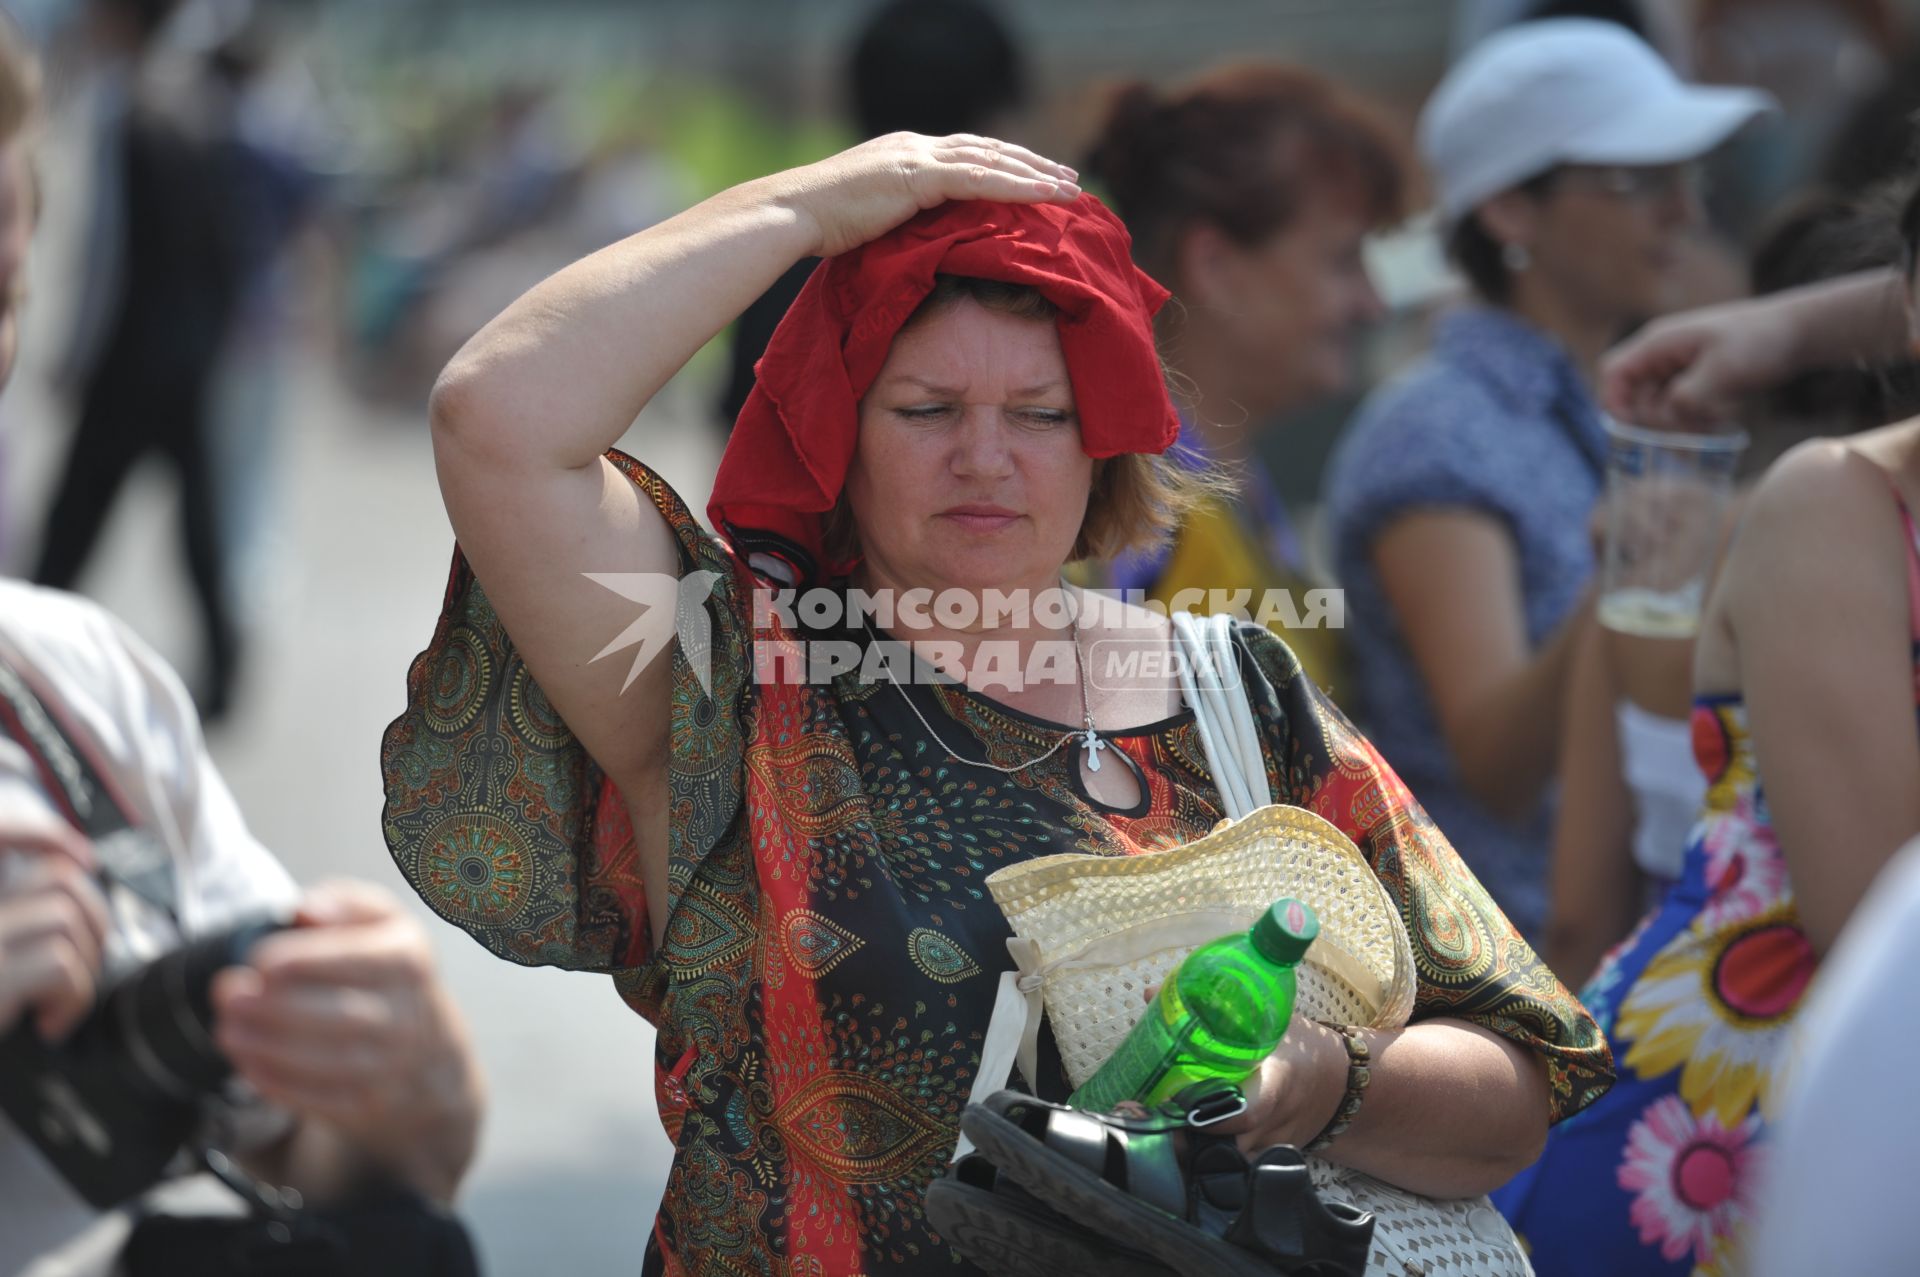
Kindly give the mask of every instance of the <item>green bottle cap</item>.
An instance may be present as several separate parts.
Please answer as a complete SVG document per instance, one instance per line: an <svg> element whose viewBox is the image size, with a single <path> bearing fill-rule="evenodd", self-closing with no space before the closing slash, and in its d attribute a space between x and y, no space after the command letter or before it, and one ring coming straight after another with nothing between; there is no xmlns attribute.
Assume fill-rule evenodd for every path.
<svg viewBox="0 0 1920 1277"><path fill-rule="evenodd" d="M1291 966L1297 963L1319 933L1319 923L1315 912L1302 901L1292 898L1284 898L1272 904L1256 921L1250 931L1252 946L1265 958L1278 965Z"/></svg>

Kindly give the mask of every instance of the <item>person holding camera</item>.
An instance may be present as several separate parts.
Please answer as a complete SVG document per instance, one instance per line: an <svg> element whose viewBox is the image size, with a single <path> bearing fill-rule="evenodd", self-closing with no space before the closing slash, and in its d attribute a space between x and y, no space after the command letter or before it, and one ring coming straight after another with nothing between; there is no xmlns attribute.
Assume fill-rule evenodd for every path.
<svg viewBox="0 0 1920 1277"><path fill-rule="evenodd" d="M0 1274L46 1277L122 1272L283 1272L299 1245L344 1246L354 1273L459 1271L398 1257L464 1251L464 1239L445 1212L475 1148L483 1086L462 1019L435 972L425 932L389 893L362 882L325 883L301 895L281 865L252 836L205 750L198 717L176 673L103 609L72 594L0 580ZM0 26L0 387L12 369L22 275L37 204L29 131L37 100L38 69L17 32ZM254 1220L143 1219L120 1257L132 1221L120 1206L181 1164L181 1148L204 1148L254 1206ZM265 1238L251 1268L203 1257Z"/></svg>
<svg viewBox="0 0 1920 1277"><path fill-rule="evenodd" d="M173 671L105 611L75 595L0 581L0 1107L21 1103L22 1053L40 1051L86 1100L91 1076L105 1076L101 1099L152 1082L156 1095L170 1091L187 1049L157 1035L92 1033L102 991L115 983L152 1003L172 994L169 981L143 977L192 938L216 938L259 918L204 985L215 1070L223 1060L244 1088L240 1103L210 1087L203 1135L260 1180L292 1187L315 1208L351 1200L376 1185L447 1204L473 1154L482 1101L482 1082L461 1017L435 972L425 932L389 893L363 882L327 882L300 895L281 865L253 838L205 751L189 698ZM0 1118L0 1273L101 1272L127 1228L99 1222L90 1185L69 1182L19 1122ZM76 768L97 778L93 817L122 806L127 828L94 840L75 825L67 787ZM114 1129L113 1166L123 1169L150 1137ZM128 855L126 841L143 834L149 853Z"/></svg>

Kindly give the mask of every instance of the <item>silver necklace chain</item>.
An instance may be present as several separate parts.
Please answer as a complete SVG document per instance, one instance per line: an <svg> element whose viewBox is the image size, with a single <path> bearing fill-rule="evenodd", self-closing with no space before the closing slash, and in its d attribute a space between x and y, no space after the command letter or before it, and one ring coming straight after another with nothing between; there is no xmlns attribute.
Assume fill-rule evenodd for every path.
<svg viewBox="0 0 1920 1277"><path fill-rule="evenodd" d="M1098 771L1100 767L1098 752L1111 746L1097 734L1090 706L1085 668L1080 646L1078 627L1078 605L1070 620L1070 628L1083 713L1083 729L1066 733L1042 754L1016 765L1000 765L963 756L945 741L894 676L890 662L886 666L887 679L935 742L956 762L1008 774L1024 771L1049 759L1068 743L1078 739L1086 751L1088 770ZM877 645L881 641L863 616L862 624L871 641ZM903 644L911 654L911 644Z"/></svg>

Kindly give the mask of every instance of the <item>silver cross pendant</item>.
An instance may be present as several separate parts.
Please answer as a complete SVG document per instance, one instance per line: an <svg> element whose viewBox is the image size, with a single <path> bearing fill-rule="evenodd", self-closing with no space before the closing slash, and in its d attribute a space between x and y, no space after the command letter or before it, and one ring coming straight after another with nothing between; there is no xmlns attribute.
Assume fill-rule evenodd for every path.
<svg viewBox="0 0 1920 1277"><path fill-rule="evenodd" d="M1109 747L1107 742L1100 738L1092 727L1088 727L1083 733L1082 746L1086 752L1086 761L1089 771L1097 772L1102 767L1097 753Z"/></svg>

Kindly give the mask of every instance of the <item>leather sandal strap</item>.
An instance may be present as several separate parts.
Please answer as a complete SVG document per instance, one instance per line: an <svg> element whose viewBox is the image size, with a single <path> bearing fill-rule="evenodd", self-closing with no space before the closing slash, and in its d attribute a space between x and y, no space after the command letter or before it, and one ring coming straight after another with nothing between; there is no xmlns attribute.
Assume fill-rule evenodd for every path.
<svg viewBox="0 0 1920 1277"><path fill-rule="evenodd" d="M1187 1091L1157 1111L1138 1116L1091 1113L1007 1091L990 1095L984 1106L1014 1124L1058 1158L1211 1237L1224 1240L1275 1264L1275 1273L1362 1273L1368 1261L1374 1218L1346 1204L1324 1202L1315 1190L1303 1154L1293 1146L1273 1146L1249 1162L1233 1136L1216 1133L1215 1126L1245 1110L1242 1094L1215 1086L1203 1092Z"/></svg>
<svg viewBox="0 0 1920 1277"><path fill-rule="evenodd" d="M1055 1153L1144 1202L1177 1217L1185 1216L1187 1201L1186 1177L1172 1133L1182 1125L1162 1115L1145 1118L1123 1118L1078 1110L1035 1099L1019 1098L1003 1107L1003 1115L1019 1124L1027 1134Z"/></svg>
<svg viewBox="0 0 1920 1277"><path fill-rule="evenodd" d="M1288 1263L1290 1271L1333 1271L1362 1272L1367 1264L1374 1225L1372 1217L1344 1204L1329 1205L1318 1196L1301 1152L1292 1146L1275 1146L1263 1152L1247 1171L1245 1207L1223 1235L1228 1240L1259 1255Z"/></svg>
<svg viewBox="0 0 1920 1277"><path fill-rule="evenodd" d="M1126 1180L1120 1186L1136 1197L1177 1218L1184 1217L1187 1203L1187 1183L1173 1133L1163 1130L1146 1132L1114 1131L1112 1138L1120 1153L1121 1172ZM1109 1172L1108 1183L1116 1182Z"/></svg>
<svg viewBox="0 0 1920 1277"><path fill-rule="evenodd" d="M1247 1170L1244 1181L1247 1202L1225 1235L1237 1244L1266 1256L1309 1256L1319 1249L1321 1240L1312 1225L1317 1222L1317 1201L1304 1160L1295 1153L1291 1158L1271 1156L1273 1152L1292 1153L1284 1149L1271 1150Z"/></svg>

